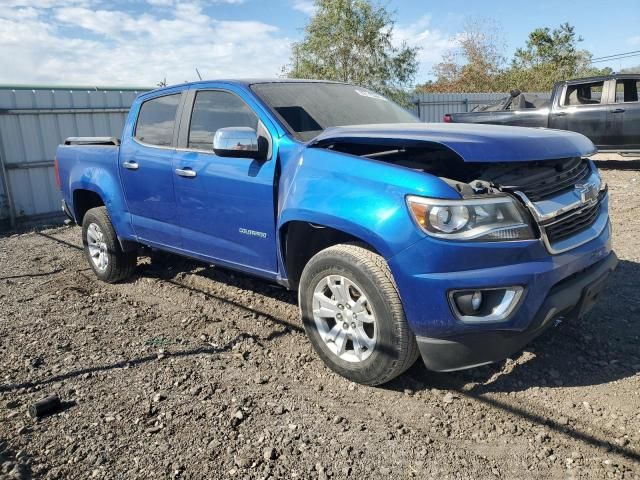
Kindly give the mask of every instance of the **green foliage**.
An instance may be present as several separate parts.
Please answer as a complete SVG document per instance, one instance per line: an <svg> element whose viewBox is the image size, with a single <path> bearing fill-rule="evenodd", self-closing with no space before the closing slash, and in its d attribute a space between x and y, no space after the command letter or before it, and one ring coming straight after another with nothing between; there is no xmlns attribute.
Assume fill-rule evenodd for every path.
<svg viewBox="0 0 640 480"><path fill-rule="evenodd" d="M433 70L437 80L424 85L418 88L423 91L444 92L482 92L501 91L494 80L501 74L505 60L502 51L504 47L501 37L501 33L496 23L488 19L479 19L472 21L466 21L464 32L452 40L457 47L444 54L442 61L435 65Z"/></svg>
<svg viewBox="0 0 640 480"><path fill-rule="evenodd" d="M293 78L325 79L346 82L367 87L403 103L407 100L407 89L411 87L417 71L418 65L416 58L418 50L404 44L397 46L392 43L393 28L395 23L392 15L385 7L374 4L367 0L316 0L316 12L304 29L304 39L293 45L290 65L283 68L284 75Z"/></svg>
<svg viewBox="0 0 640 480"><path fill-rule="evenodd" d="M575 28L568 23L564 23L558 28L552 30L548 27L536 29L530 33L525 48L518 48L515 53L512 66L519 68L529 68L552 63L564 73L570 73L576 70L579 63L585 60L586 52L577 50L577 43L582 41L582 37L576 37Z"/></svg>
<svg viewBox="0 0 640 480"><path fill-rule="evenodd" d="M420 86L417 90L445 92L504 92L516 87L523 91L549 91L555 82L572 78L610 74L611 68L596 68L591 65L592 55L589 51L577 48L582 38L576 35L574 27L566 23L554 29L546 28L538 28L529 34L525 47L517 49L509 65L505 66L501 45L499 31L495 26L487 27L485 21L466 25L465 32L454 39L458 47L453 53L446 53L441 63L435 65L434 70L436 81Z"/></svg>
<svg viewBox="0 0 640 480"><path fill-rule="evenodd" d="M507 83L522 90L535 91L549 90L555 82L572 78L608 74L612 72L609 68L600 69L591 66L592 55L589 51L578 49L578 43L584 40L575 34L575 28L567 22L552 30L548 28L539 28L530 33L525 48L517 48L510 68L503 73L501 83Z"/></svg>

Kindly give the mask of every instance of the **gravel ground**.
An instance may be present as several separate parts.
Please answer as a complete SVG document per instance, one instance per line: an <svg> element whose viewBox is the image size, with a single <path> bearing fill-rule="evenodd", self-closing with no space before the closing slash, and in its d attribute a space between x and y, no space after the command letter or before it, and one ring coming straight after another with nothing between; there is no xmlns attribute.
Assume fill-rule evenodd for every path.
<svg viewBox="0 0 640 480"><path fill-rule="evenodd" d="M541 478L640 478L640 304L637 287L640 276L640 161L614 160L599 163L610 188L616 250L621 260L604 298L582 322L561 324L508 361L456 374L432 374L419 362L400 378L381 388L360 387L333 374L316 358L300 327L295 295L269 283L176 257L141 258L134 279L114 286L98 282L81 256L79 227L59 227L0 238L0 478L138 479L161 478ZM26 415L26 405L55 392L64 400L62 411L36 421Z"/></svg>

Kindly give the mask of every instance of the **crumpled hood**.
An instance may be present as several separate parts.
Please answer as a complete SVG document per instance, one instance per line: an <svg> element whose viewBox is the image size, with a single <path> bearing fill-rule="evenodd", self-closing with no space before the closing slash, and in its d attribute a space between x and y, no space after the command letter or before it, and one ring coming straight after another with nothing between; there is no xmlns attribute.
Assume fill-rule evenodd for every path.
<svg viewBox="0 0 640 480"><path fill-rule="evenodd" d="M540 128L471 124L405 123L407 124L388 124L364 125L329 128L310 142L310 146L342 139L394 139L410 141L424 141L442 144L455 152L466 162L483 162L487 163L546 160L593 155L597 150L593 143L583 135L573 132Z"/></svg>

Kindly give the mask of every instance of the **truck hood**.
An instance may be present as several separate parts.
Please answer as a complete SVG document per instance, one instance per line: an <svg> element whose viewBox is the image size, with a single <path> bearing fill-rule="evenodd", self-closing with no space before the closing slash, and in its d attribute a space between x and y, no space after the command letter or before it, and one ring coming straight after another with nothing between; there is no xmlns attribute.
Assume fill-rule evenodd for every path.
<svg viewBox="0 0 640 480"><path fill-rule="evenodd" d="M408 124L387 124L365 125L329 128L310 142L308 146L319 146L341 140L356 139L360 141L367 139L393 139L407 141L421 141L441 144L454 151L466 162L488 163L537 161L564 158L590 156L598 151L591 141L583 135L573 132L540 128L471 124L406 123Z"/></svg>

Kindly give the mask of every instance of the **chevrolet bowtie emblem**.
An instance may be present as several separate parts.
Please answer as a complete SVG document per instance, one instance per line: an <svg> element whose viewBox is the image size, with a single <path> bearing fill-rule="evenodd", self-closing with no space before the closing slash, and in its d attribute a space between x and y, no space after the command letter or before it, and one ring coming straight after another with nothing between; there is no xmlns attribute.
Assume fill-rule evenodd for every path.
<svg viewBox="0 0 640 480"><path fill-rule="evenodd" d="M575 184L575 190L576 194L580 197L581 203L588 203L597 200L598 194L598 190L597 186L591 183L584 184Z"/></svg>

